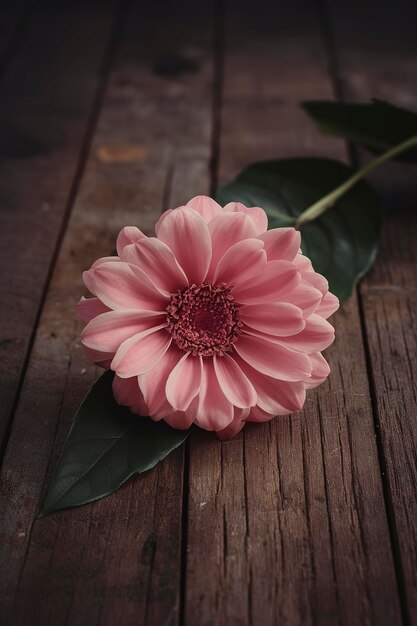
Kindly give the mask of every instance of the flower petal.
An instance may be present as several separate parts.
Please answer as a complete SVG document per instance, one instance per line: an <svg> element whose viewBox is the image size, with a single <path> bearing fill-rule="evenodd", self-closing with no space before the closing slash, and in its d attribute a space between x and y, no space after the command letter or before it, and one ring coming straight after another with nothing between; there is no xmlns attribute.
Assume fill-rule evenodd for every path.
<svg viewBox="0 0 417 626"><path fill-rule="evenodd" d="M311 376L306 382L306 388L310 389L315 387L323 383L330 373L330 367L326 360L321 353L310 354L309 356L312 366L312 371Z"/></svg>
<svg viewBox="0 0 417 626"><path fill-rule="evenodd" d="M232 422L224 429L216 433L219 440L224 441L229 440L241 431L245 424L249 413L249 409L242 409L234 408L234 416Z"/></svg>
<svg viewBox="0 0 417 626"><path fill-rule="evenodd" d="M190 207L198 213L199 213L205 222L208 223L218 214L222 212L222 208L216 201L211 198L207 196L201 195L193 197L186 205Z"/></svg>
<svg viewBox="0 0 417 626"><path fill-rule="evenodd" d="M98 298L88 298L82 297L76 305L76 312L78 317L82 322L87 323L99 315L110 310L107 306L102 303Z"/></svg>
<svg viewBox="0 0 417 626"><path fill-rule="evenodd" d="M218 215L210 222L209 227L212 243L212 258L208 274L208 278L212 278L218 263L228 249L237 243L243 240L256 237L256 229L254 224L248 216L242 213L223 213Z"/></svg>
<svg viewBox="0 0 417 626"><path fill-rule="evenodd" d="M179 265L171 249L164 243L156 238L145 238L136 244L132 244L125 247L122 254L121 260L135 265L141 268L154 284L169 292L174 292L181 288L188 287L188 282L187 277L182 269Z"/></svg>
<svg viewBox="0 0 417 626"><path fill-rule="evenodd" d="M242 304L252 304L269 302L278 300L291 293L300 281L300 274L294 264L288 261L272 261L267 263L266 267L261 276L257 276L241 283L232 288L232 292L235 299Z"/></svg>
<svg viewBox="0 0 417 626"><path fill-rule="evenodd" d="M319 306L315 312L319 315L325 319L331 316L334 312L338 310L339 306L339 301L337 297L330 292L327 292L324 296Z"/></svg>
<svg viewBox="0 0 417 626"><path fill-rule="evenodd" d="M173 428L183 430L185 430L189 428L193 422L192 416L188 415L187 412L181 411L173 411L166 414L163 419L167 423Z"/></svg>
<svg viewBox="0 0 417 626"><path fill-rule="evenodd" d="M215 372L212 358L203 359L202 380L200 391L187 410L189 416L193 416L197 425L204 429L218 431L224 429L233 420L233 405L226 397L221 389Z"/></svg>
<svg viewBox="0 0 417 626"><path fill-rule="evenodd" d="M250 381L233 358L227 354L220 357L214 356L214 369L221 388L225 396L234 406L245 409L255 405L257 400L257 396L254 387Z"/></svg>
<svg viewBox="0 0 417 626"><path fill-rule="evenodd" d="M327 348L334 340L335 331L332 325L319 315L312 314L306 321L306 326L302 331L295 335L279 339L280 343L289 347L295 350L299 350L305 353L319 352Z"/></svg>
<svg viewBox="0 0 417 626"><path fill-rule="evenodd" d="M259 406L255 406L257 407L252 408L247 418L247 422L263 423L271 420L276 416L272 414L263 410Z"/></svg>
<svg viewBox="0 0 417 626"><path fill-rule="evenodd" d="M301 278L299 283L294 290L282 297L282 299L300 308L303 312L304 317L307 317L316 311L319 306L322 299L322 293Z"/></svg>
<svg viewBox="0 0 417 626"><path fill-rule="evenodd" d="M158 237L166 244L170 247L180 265L186 274L191 284L194 283L198 284L204 281L211 261L211 240L207 225L199 214L190 208L181 207L170 212L159 227Z"/></svg>
<svg viewBox="0 0 417 626"><path fill-rule="evenodd" d="M285 228L283 227L269 230L259 236L259 239L263 241L266 253L267 253L268 261L277 260L284 260L293 261L299 251L301 243L301 236L299 231L291 227Z"/></svg>
<svg viewBox="0 0 417 626"><path fill-rule="evenodd" d="M109 256L107 257L103 257L98 259L94 262L89 270L83 272L83 281L86 287L92 294L96 295L95 291L94 276L94 269L105 263L112 262L118 262L120 261L119 257L115 256Z"/></svg>
<svg viewBox="0 0 417 626"><path fill-rule="evenodd" d="M137 227L131 226L123 227L117 238L116 247L118 256L121 257L123 251L126 246L137 242L146 237Z"/></svg>
<svg viewBox="0 0 417 626"><path fill-rule="evenodd" d="M258 207L247 207L241 203L237 202L231 202L223 207L223 212L233 212L242 213L249 216L255 226L257 235L264 233L268 227L268 220L267 216L265 212L262 208Z"/></svg>
<svg viewBox="0 0 417 626"><path fill-rule="evenodd" d="M166 384L166 396L168 401L175 410L181 411L185 411L198 393L200 389L202 376L202 362L201 357L195 357L189 353L185 353L170 374Z"/></svg>
<svg viewBox="0 0 417 626"><path fill-rule="evenodd" d="M264 270L267 260L266 254L263 249L263 243L257 239L252 238L237 243L227 250L219 262L213 276L214 282L224 282L231 285L247 280L259 274Z"/></svg>
<svg viewBox="0 0 417 626"><path fill-rule="evenodd" d="M115 353L121 344L129 338L141 332L155 327L164 321L164 314L158 314L152 311L142 311L118 310L116 311L108 311L96 317L88 323L81 334L81 338L84 345L90 348L103 351Z"/></svg>
<svg viewBox="0 0 417 626"><path fill-rule="evenodd" d="M263 332L277 336L284 337L298 333L305 328L305 323L301 309L292 304L281 302L279 303L270 303L249 305L245 305L239 310L242 321L250 327Z"/></svg>
<svg viewBox="0 0 417 626"><path fill-rule="evenodd" d="M292 382L277 380L258 371L238 357L237 361L239 365L251 381L257 393L257 405L263 410L273 415L286 415L298 411L303 407L305 400L305 384L302 382Z"/></svg>
<svg viewBox="0 0 417 626"><path fill-rule="evenodd" d="M128 379L121 378L115 375L113 381L112 386L114 398L119 405L133 407L136 412L145 416L149 414L141 391L139 387L137 377L127 378Z"/></svg>
<svg viewBox="0 0 417 626"><path fill-rule="evenodd" d="M274 378L286 381L300 381L309 378L312 368L308 355L290 349L280 344L258 337L247 335L242 335L234 345L236 352L248 363L257 370L265 374Z"/></svg>
<svg viewBox="0 0 417 626"><path fill-rule="evenodd" d="M96 294L106 305L113 309L142 309L161 312L165 309L168 298L158 289L141 269L133 265L122 262L108 262L102 264L94 270L94 286Z"/></svg>
<svg viewBox="0 0 417 626"><path fill-rule="evenodd" d="M138 377L140 387L149 410L150 414L154 414L160 410L162 406L165 406L165 415L160 415L164 418L167 413L172 411L172 407L167 404L166 394L165 389L168 377L176 366L184 353L173 344L171 344L158 363L152 368Z"/></svg>
<svg viewBox="0 0 417 626"><path fill-rule="evenodd" d="M165 325L161 325L137 334L123 342L117 351L115 356L112 361L111 368L122 378L127 378L141 374L153 368L161 359L169 347L171 340L171 336L165 329Z"/></svg>

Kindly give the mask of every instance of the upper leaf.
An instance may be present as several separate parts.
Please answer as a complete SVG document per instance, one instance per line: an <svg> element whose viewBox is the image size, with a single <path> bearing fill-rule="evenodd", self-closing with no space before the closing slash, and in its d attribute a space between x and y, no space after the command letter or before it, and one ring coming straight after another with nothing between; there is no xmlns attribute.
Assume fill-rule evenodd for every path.
<svg viewBox="0 0 417 626"><path fill-rule="evenodd" d="M156 423L150 418L131 414L127 408L117 405L113 397L112 389L113 371L104 373L93 386L80 406L60 457L40 515L43 516L59 509L79 505L96 500L117 490L130 476L150 469L185 441L190 431L175 430L162 421Z"/></svg>
<svg viewBox="0 0 417 626"><path fill-rule="evenodd" d="M380 100L375 100L365 104L341 103L326 101L309 101L302 103L302 107L317 124L322 132L335 135L341 136L377 154L382 153L399 144L411 137L417 135L417 113L401 108ZM417 149L411 149L397 157L398 160L417 162Z"/></svg>
<svg viewBox="0 0 417 626"><path fill-rule="evenodd" d="M316 220L301 227L303 253L311 259L316 270L328 279L331 291L343 301L350 295L356 283L368 270L376 255L382 218L382 211L378 197L370 186L362 180L330 209ZM353 172L351 168L339 162L326 159L309 158L257 162L246 169L233 181L219 189L216 199L222 204L232 201L239 201L248 206L260 206L268 213L269 228L294 225L297 217L310 206L349 178Z"/></svg>

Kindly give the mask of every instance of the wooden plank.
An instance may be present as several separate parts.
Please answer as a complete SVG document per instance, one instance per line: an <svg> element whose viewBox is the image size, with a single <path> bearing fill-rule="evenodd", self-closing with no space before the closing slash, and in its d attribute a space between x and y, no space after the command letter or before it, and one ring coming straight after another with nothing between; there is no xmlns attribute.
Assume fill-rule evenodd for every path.
<svg viewBox="0 0 417 626"><path fill-rule="evenodd" d="M374 269L361 284L360 293L365 327L381 461L384 471L386 495L395 550L400 589L406 624L417 625L417 439L415 382L417 378L416 295L417 225L415 214L417 191L414 167L393 164L378 171L373 178L391 209L383 234L380 253ZM339 3L336 12L329 3L329 21L333 30L336 50L339 60L339 79L343 88L342 97L351 100L366 100L375 96L417 110L417 90L415 80L417 65L417 45L414 26L417 22L417 5L402 1L383 3ZM346 16L355 13L355 25ZM358 50L365 50L366 57L359 55Z"/></svg>
<svg viewBox="0 0 417 626"><path fill-rule="evenodd" d="M170 184L183 185L182 195L196 195L207 180L211 136L212 48L213 22L210 3L191 5L185 1L169 8L164 1L135 6L127 16L120 47L111 75L92 149L43 310L4 463L2 511L7 507L2 527L2 560L10 565L1 574L2 585L0 595L14 625L43 624L112 625L164 624L172 626L178 623L180 581L183 463L180 449L150 473L126 484L117 494L102 501L35 521L45 475L54 465L72 421L75 409L98 372L86 363L79 342L80 325L75 321L74 304L83 292L80 273L98 257L111 253L120 227L134 223L149 233L162 209L175 200Z"/></svg>
<svg viewBox="0 0 417 626"><path fill-rule="evenodd" d="M196 624L312 625L402 624L378 461L357 298L353 296L335 317L337 343L326 353L333 369L329 381L316 392L311 392L302 414L247 427L237 439L221 444L202 432L190 440L185 623L191 626ZM223 103L221 112L220 181L226 181L250 161L277 157L312 154L343 157L342 145L320 138L297 107L300 100L314 97L332 98L318 21L310 3L275 7L267 1L258 2L256 13L244 4L230 3L224 36L225 60Z"/></svg>
<svg viewBox="0 0 417 626"><path fill-rule="evenodd" d="M2 449L27 356L44 289L69 204L71 191L94 97L99 84L101 68L110 37L115 2L108 0L99 9L79 2L64 6L44 2L39 8L29 30L3 80L0 96L0 230L2 234L0 252L0 289L2 296L0 303L0 381L2 401L0 411L0 454Z"/></svg>

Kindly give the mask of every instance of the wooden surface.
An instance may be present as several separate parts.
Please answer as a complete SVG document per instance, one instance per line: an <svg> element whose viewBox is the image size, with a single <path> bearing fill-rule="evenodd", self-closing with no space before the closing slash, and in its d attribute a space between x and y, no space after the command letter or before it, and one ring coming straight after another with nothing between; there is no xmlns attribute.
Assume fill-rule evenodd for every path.
<svg viewBox="0 0 417 626"><path fill-rule="evenodd" d="M417 263L416 170L390 166L375 179L390 207L378 261L352 297L334 317L337 340L327 354L333 371L325 385L310 393L302 413L249 427L227 444L201 431L150 473L133 479L109 499L37 520L39 505L80 400L99 372L83 358L73 306L83 292L81 273L95 258L112 252L119 228L131 223L150 233L161 210L181 204L196 193L209 193L253 160L300 155L323 155L346 160L352 155L340 141L321 137L297 106L302 99L367 99L375 95L416 107L417 8L403 0L385 3L352 1L279 3L211 0L139 3L112 0L84 2L4 2L0 11L0 288L0 434L2 457L0 504L0 624L23 626L106 626L417 626L417 360L416 305Z"/></svg>

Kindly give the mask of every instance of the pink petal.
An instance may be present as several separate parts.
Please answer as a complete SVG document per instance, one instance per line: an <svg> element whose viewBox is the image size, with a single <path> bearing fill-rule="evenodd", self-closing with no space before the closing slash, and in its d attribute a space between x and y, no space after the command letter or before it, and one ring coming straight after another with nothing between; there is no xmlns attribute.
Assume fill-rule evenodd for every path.
<svg viewBox="0 0 417 626"><path fill-rule="evenodd" d="M240 308L240 312L241 320L250 327L263 332L282 337L293 335L301 331L305 327L305 323L301 309L289 303L279 302L281 303L268 303L262 304L246 305Z"/></svg>
<svg viewBox="0 0 417 626"><path fill-rule="evenodd" d="M198 213L199 213L205 222L208 223L218 214L222 212L222 207L216 202L212 198L202 195L198 195L200 196L196 196L189 201L186 206L190 207Z"/></svg>
<svg viewBox="0 0 417 626"><path fill-rule="evenodd" d="M174 411L169 413L163 418L165 422L169 424L173 428L182 430L186 430L190 427L193 422L192 417L183 411Z"/></svg>
<svg viewBox="0 0 417 626"><path fill-rule="evenodd" d="M169 247L161 241L155 238L144 238L139 243L126 246L123 251L121 260L139 266L151 280L154 284L169 292L174 292L181 288L188 287L188 282L187 277L182 269L179 265L173 253Z"/></svg>
<svg viewBox="0 0 417 626"><path fill-rule="evenodd" d="M225 253L235 244L243 240L256 237L256 229L254 224L248 216L242 213L224 213L218 215L210 222L209 227L212 243L212 257L210 267L208 274L208 278L212 279L218 263Z"/></svg>
<svg viewBox="0 0 417 626"><path fill-rule="evenodd" d="M304 317L307 317L316 311L322 299L321 291L313 287L307 282L302 279L293 291L283 297L283 300L295 305L300 308L303 312Z"/></svg>
<svg viewBox="0 0 417 626"><path fill-rule="evenodd" d="M119 311L109 311L102 314L90 321L84 329L81 336L84 345L93 349L115 353L121 344L132 336L149 329L153 328L164 321L164 314L155 314L155 312L148 311L117 310Z"/></svg>
<svg viewBox="0 0 417 626"><path fill-rule="evenodd" d="M199 214L190 208L181 207L170 212L160 226L158 236L160 239L170 247L180 265L185 272L191 284L198 284L204 281L210 264L211 256L211 240L207 225Z"/></svg>
<svg viewBox="0 0 417 626"><path fill-rule="evenodd" d="M138 377L140 387L147 405L151 414L156 414L164 405L165 409L165 414L160 417L164 417L168 412L172 412L172 408L167 402L165 389L168 378L172 371L178 363L184 353L172 343L155 367L152 368Z"/></svg>
<svg viewBox="0 0 417 626"><path fill-rule="evenodd" d="M332 325L320 316L312 314L306 321L306 326L302 331L295 335L279 339L280 343L289 347L295 350L299 350L306 353L318 352L327 348L334 340L335 331Z"/></svg>
<svg viewBox="0 0 417 626"><path fill-rule="evenodd" d="M229 440L241 431L245 424L249 413L249 409L244 410L242 409L234 408L234 414L233 421L224 429L216 433L219 440L224 441Z"/></svg>
<svg viewBox="0 0 417 626"><path fill-rule="evenodd" d="M152 282L140 268L123 262L108 262L101 265L94 270L94 286L96 294L106 305L113 309L142 309L161 312L165 310L168 299L167 295L163 294Z"/></svg>
<svg viewBox="0 0 417 626"><path fill-rule="evenodd" d="M103 257L98 259L94 262L89 270L83 272L83 281L86 287L91 293L95 295L94 273L94 269L105 263L112 262L119 262L119 257L115 256L109 256L107 257Z"/></svg>
<svg viewBox="0 0 417 626"><path fill-rule="evenodd" d="M315 387L323 383L330 373L330 369L329 365L326 360L321 353L310 354L309 356L312 366L312 371L311 376L306 382L306 388L310 389Z"/></svg>
<svg viewBox="0 0 417 626"><path fill-rule="evenodd" d="M217 431L222 430L233 420L233 405L226 397L221 389L215 372L212 358L206 358L203 362L202 382L199 395L193 401L187 411L189 417L193 416L197 425L204 429Z"/></svg>
<svg viewBox="0 0 417 626"><path fill-rule="evenodd" d="M302 382L290 382L277 380L259 372L239 358L238 363L253 384L257 394L257 405L263 410L273 415L286 415L298 411L303 407L305 400L305 384Z"/></svg>
<svg viewBox="0 0 417 626"><path fill-rule="evenodd" d="M234 406L245 409L256 404L257 396L254 387L250 381L233 358L226 354L221 357L214 356L214 368L218 381L223 392L226 397Z"/></svg>
<svg viewBox="0 0 417 626"><path fill-rule="evenodd" d="M319 306L315 312L322 317L326 319L332 315L339 307L339 301L337 297L330 292L327 292L323 298Z"/></svg>
<svg viewBox="0 0 417 626"><path fill-rule="evenodd" d="M300 251L294 259L294 261L301 273L314 273L314 269L312 265L311 260Z"/></svg>
<svg viewBox="0 0 417 626"><path fill-rule="evenodd" d="M157 238L159 235L159 231L161 226L165 220L168 216L168 215L172 213L174 211L171 209L167 209L169 210L164 211L160 217L157 221L155 225L155 231Z"/></svg>
<svg viewBox="0 0 417 626"><path fill-rule="evenodd" d="M236 352L248 363L254 368L259 371L274 378L287 381L300 381L310 377L312 367L309 359L307 355L290 349L280 344L257 337L246 335L242 335L234 345Z"/></svg>
<svg viewBox="0 0 417 626"><path fill-rule="evenodd" d="M264 270L267 260L266 254L263 249L263 243L256 239L248 239L237 243L227 250L219 262L214 273L214 282L224 282L230 285L236 284L251 278L259 274Z"/></svg>
<svg viewBox="0 0 417 626"><path fill-rule="evenodd" d="M300 274L294 264L288 261L272 261L267 263L266 267L261 276L257 276L239 284L232 289L233 296L239 302L243 304L252 304L269 302L279 300L295 289L300 280Z"/></svg>
<svg viewBox="0 0 417 626"><path fill-rule="evenodd" d="M224 206L223 211L226 212L233 212L242 213L250 217L255 226L257 235L260 235L266 231L268 227L268 220L267 216L265 212L262 208L258 207L247 207L241 203L237 202L231 202Z"/></svg>
<svg viewBox="0 0 417 626"><path fill-rule="evenodd" d="M137 227L131 226L123 227L117 238L116 247L118 256L121 257L123 251L126 246L137 242L146 237Z"/></svg>
<svg viewBox="0 0 417 626"><path fill-rule="evenodd" d="M114 398L119 405L124 406L134 407L138 413L144 416L148 414L148 411L141 392L139 388L137 377L130 378L126 379L120 378L115 374L112 385Z"/></svg>
<svg viewBox="0 0 417 626"><path fill-rule="evenodd" d="M295 258L300 248L301 242L301 237L300 232L291 227L283 228L272 229L260 235L259 239L263 241L267 255L268 261L275 260L284 260L293 261Z"/></svg>
<svg viewBox="0 0 417 626"><path fill-rule="evenodd" d="M311 272L302 272L302 279L313 287L317 289L321 292L323 296L328 292L329 287L327 279L322 275L313 271Z"/></svg>
<svg viewBox="0 0 417 626"><path fill-rule="evenodd" d="M261 408L257 406L253 408L252 408L247 419L248 422L264 423L265 422L270 421L276 416L274 415L261 409Z"/></svg>
<svg viewBox="0 0 417 626"><path fill-rule="evenodd" d="M171 335L165 330L165 326L161 325L137 334L123 342L117 351L115 356L111 364L111 368L122 378L127 378L141 374L149 370L157 364L168 349L171 342Z"/></svg>
<svg viewBox="0 0 417 626"><path fill-rule="evenodd" d="M166 396L168 401L175 410L184 411L187 409L194 398L198 393L200 389L202 376L202 361L201 357L194 357L189 353L185 353L170 374L166 384Z"/></svg>
<svg viewBox="0 0 417 626"><path fill-rule="evenodd" d="M110 310L107 306L106 306L97 298L88 298L82 297L76 305L76 312L78 317L82 322L87 323L99 315Z"/></svg>

